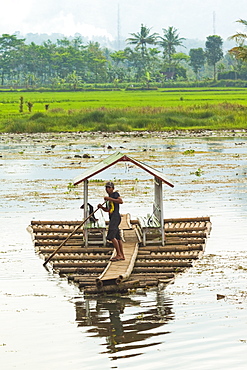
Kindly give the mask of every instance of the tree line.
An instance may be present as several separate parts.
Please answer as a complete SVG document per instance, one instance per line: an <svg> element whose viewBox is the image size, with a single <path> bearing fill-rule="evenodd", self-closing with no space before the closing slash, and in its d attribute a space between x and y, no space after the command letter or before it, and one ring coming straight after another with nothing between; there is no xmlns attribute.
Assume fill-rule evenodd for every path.
<svg viewBox="0 0 247 370"><path fill-rule="evenodd" d="M223 39L217 35L211 35L206 38L205 48L193 48L182 51L184 38L180 36L178 30L172 26L162 30L163 34L152 33L151 29L142 24L139 31L135 33L130 33L130 37L126 41L126 46L124 50L110 50L106 48L102 48L98 42L90 42L84 45L80 36L75 37L72 41L66 38L58 39L55 43L48 40L40 45L34 43L26 44L25 39L19 38L15 35L3 34L0 38L0 86L5 87L24 87L29 88L42 87L61 88L68 85L74 89L85 84L113 83L116 87L120 83L134 84L141 83L149 87L151 83L161 83L166 81L182 80L180 81L211 79L217 80L217 76L222 78L247 79L246 50L244 42L247 37L244 33L233 35L232 37L238 45L224 55L223 50ZM243 25L247 25L246 21L239 20Z"/></svg>

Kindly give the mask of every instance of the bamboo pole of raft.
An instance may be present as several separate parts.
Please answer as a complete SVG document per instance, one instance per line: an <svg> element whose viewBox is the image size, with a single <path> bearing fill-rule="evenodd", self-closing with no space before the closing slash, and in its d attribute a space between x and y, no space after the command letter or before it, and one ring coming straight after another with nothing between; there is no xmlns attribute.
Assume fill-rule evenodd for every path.
<svg viewBox="0 0 247 370"><path fill-rule="evenodd" d="M116 292L120 292L125 291L129 289L142 288L147 288L153 286L157 286L160 284L168 284L174 280L174 277L170 278L161 278L163 279L158 278L146 279L144 280L142 279L134 281L125 282L118 285L98 286L97 287L93 286L94 282L90 280L80 281L78 282L79 288L85 288L84 291L87 294L91 293L91 294L103 292L109 292L111 293Z"/></svg>
<svg viewBox="0 0 247 370"><path fill-rule="evenodd" d="M86 268L86 269L91 267L91 268L95 267L104 268L107 266L107 261L99 262L92 261L84 262L75 262L71 261L73 262L64 262L60 263L56 262L53 262L53 265L52 265L54 269L67 268Z"/></svg>
<svg viewBox="0 0 247 370"><path fill-rule="evenodd" d="M44 263L43 266L47 266L46 265L57 252L57 251L61 249L63 245L67 242L76 231L83 226L86 221L100 208L98 206L95 211L94 211L87 217L76 227L75 228L68 236L60 245L47 259ZM107 202L105 202L100 205L102 206Z"/></svg>
<svg viewBox="0 0 247 370"><path fill-rule="evenodd" d="M92 286L95 287L95 281L84 281L79 283L79 288L83 288L85 287L87 288Z"/></svg>
<svg viewBox="0 0 247 370"><path fill-rule="evenodd" d="M142 288L147 288L153 286L157 286L159 285L159 281L157 280L151 280L149 281L140 281L140 283L139 287Z"/></svg>
<svg viewBox="0 0 247 370"><path fill-rule="evenodd" d="M95 280L97 276L95 273L95 276L91 274L85 274L81 275L75 274L73 275L68 275L68 278L67 276L68 281L72 281L77 282L85 280L91 280L95 282Z"/></svg>
<svg viewBox="0 0 247 370"><path fill-rule="evenodd" d="M135 264L136 257L138 253L138 243L136 243L135 247L134 252L131 257L131 261L130 259L128 267L124 274L120 275L116 281L117 284L120 284L120 282L129 277L132 271Z"/></svg>
<svg viewBox="0 0 247 370"><path fill-rule="evenodd" d="M129 281L121 283L118 285L109 285L100 287L94 286L96 287L89 287L84 289L84 293L89 294L95 294L107 292L121 292L126 291L129 289L138 288L140 284L139 280L134 280L136 281Z"/></svg>
<svg viewBox="0 0 247 370"><path fill-rule="evenodd" d="M127 271L132 271L133 267L145 267L149 268L154 267L191 267L192 265L193 264L189 261L174 260L170 260L163 258L165 260L160 260L154 256L152 256L152 261L138 261L132 261L132 264L130 264ZM107 266L107 261L103 261L95 262L96 261L80 262L75 261L73 262L64 262L60 263L56 262L52 264L54 269L67 268L86 268L84 269L95 267L101 267L102 269ZM126 273L122 275L124 279L130 275ZM189 259L188 256L186 259L190 260ZM101 280L100 277L99 280Z"/></svg>
<svg viewBox="0 0 247 370"><path fill-rule="evenodd" d="M137 262L139 262L141 260L146 260L146 262L150 260L151 261L150 264L152 264L152 260L183 260L198 259L198 255L194 254L183 254L179 255L171 254L170 255L166 254L160 254L144 255L140 255L138 254L137 258Z"/></svg>
<svg viewBox="0 0 247 370"><path fill-rule="evenodd" d="M96 253L105 254L111 252L112 252L112 246L111 248L101 247L91 247L85 248L87 247L81 248L73 247L67 248L69 247L65 247L62 252L58 252L64 254L68 253L81 254L92 254ZM39 251L43 254L49 254L54 252L55 250L55 248L40 248Z"/></svg>
<svg viewBox="0 0 247 370"><path fill-rule="evenodd" d="M89 278L85 277L75 278L72 280L76 283L87 282L91 281L95 286L95 281L96 277L93 276Z"/></svg>
<svg viewBox="0 0 247 370"><path fill-rule="evenodd" d="M146 268L157 267L191 267L192 265L192 263L191 262L179 261L163 261L141 262L137 261L135 264L135 268L142 267Z"/></svg>
<svg viewBox="0 0 247 370"><path fill-rule="evenodd" d="M188 222L192 221L190 222L199 221L210 221L210 217L208 216L204 216L206 217L202 217L186 218L170 218L164 219L164 222L167 223L175 223L184 222L188 221Z"/></svg>
<svg viewBox="0 0 247 370"><path fill-rule="evenodd" d="M53 257L53 261L90 261L92 261L90 262L99 260L100 261L104 260L108 261L109 259L109 255L102 255L97 256L93 255L60 255L62 254L58 255L54 258ZM188 256L187 258L189 258Z"/></svg>
<svg viewBox="0 0 247 370"><path fill-rule="evenodd" d="M156 253L171 252L175 252L192 251L203 250L203 245L201 244L202 242L200 241L200 244L193 245L183 245L179 246L159 247L150 246L144 247L141 249L139 247L139 253L152 252ZM194 242L192 243L194 244Z"/></svg>
<svg viewBox="0 0 247 370"><path fill-rule="evenodd" d="M80 274L89 273L95 274L96 273L102 273L102 268L96 267L92 268L82 268L78 267L70 268L72 267L65 268L66 267L62 268L58 268L54 270L57 270L59 274L72 274L76 273Z"/></svg>
<svg viewBox="0 0 247 370"><path fill-rule="evenodd" d="M165 267L167 268L161 267L134 267L133 271L133 275L137 275L145 273L145 274L160 273L165 273L163 274L170 273L176 273L181 272L187 267Z"/></svg>
<svg viewBox="0 0 247 370"><path fill-rule="evenodd" d="M158 274L152 273L154 274L132 274L131 277L134 281L135 280L145 281L158 279L157 280L169 279L173 279L175 276L175 274L173 273L165 273L167 274L161 273L156 273Z"/></svg>

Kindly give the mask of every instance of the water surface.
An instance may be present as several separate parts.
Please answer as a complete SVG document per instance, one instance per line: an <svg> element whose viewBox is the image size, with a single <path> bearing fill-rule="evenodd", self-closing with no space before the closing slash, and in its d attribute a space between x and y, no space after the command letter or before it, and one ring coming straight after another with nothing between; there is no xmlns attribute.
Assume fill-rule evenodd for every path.
<svg viewBox="0 0 247 370"><path fill-rule="evenodd" d="M0 178L1 182L0 199L1 208L0 275L0 359L1 369L74 369L151 369L245 369L247 358L247 184L247 137L239 136L224 138L215 136L200 138L150 136L148 133L141 136L84 135L79 133L59 135L1 135L0 140ZM44 269L41 261L35 253L30 235L26 229L32 219L51 220L81 220L82 189L72 189L70 184L83 170L107 155L119 150L164 172L175 188L164 187L165 217L181 217L210 216L213 226L204 257L195 263L194 267L177 277L176 282L165 289L140 290L125 296L86 297L74 285ZM114 180L124 200L121 211L131 213L132 217L152 212L153 190L152 178L138 169L125 164L120 164L96 176L98 180ZM95 205L102 201L104 193L104 182L90 182L89 188L90 202ZM92 158L82 158L87 152Z"/></svg>

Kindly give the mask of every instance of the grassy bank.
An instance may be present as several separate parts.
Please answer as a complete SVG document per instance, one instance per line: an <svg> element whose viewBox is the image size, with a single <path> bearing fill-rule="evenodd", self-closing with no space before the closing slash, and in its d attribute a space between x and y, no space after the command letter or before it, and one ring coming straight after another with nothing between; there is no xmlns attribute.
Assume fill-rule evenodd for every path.
<svg viewBox="0 0 247 370"><path fill-rule="evenodd" d="M245 89L212 89L208 90L198 89L189 90L183 89L174 89L154 91L80 92L74 92L59 93L47 92L43 93L31 92L22 94L24 103L22 113L19 112L20 104L20 93L0 93L0 132L48 132L71 131L100 131L167 130L182 129L190 130L209 129L213 130L232 129L247 129L247 101ZM32 111L28 111L27 102L32 102ZM48 111L44 108L48 104Z"/></svg>

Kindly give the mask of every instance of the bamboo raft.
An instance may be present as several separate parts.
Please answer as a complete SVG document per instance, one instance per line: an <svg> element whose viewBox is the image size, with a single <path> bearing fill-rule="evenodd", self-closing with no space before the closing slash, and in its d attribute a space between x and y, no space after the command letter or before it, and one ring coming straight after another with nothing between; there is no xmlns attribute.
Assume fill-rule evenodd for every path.
<svg viewBox="0 0 247 370"><path fill-rule="evenodd" d="M139 220L130 220L129 215L123 215L120 227L122 233L125 261L111 262L110 258L114 255L111 243L104 244L105 237L104 230L95 228L90 230L87 248L85 247L84 228L79 228L63 246L52 258L49 263L54 272L62 276L67 276L68 280L77 284L79 288L84 290L84 294L95 294L103 292L126 292L130 289L151 287L152 286L165 285L172 282L178 274L193 266L193 262L202 256L206 245L206 241L211 229L210 217L164 219L165 242L163 247L161 243L160 234L156 227L144 228ZM41 258L46 260L56 249L81 222L77 221L32 221L30 227L35 249ZM145 246L143 243L145 233Z"/></svg>

